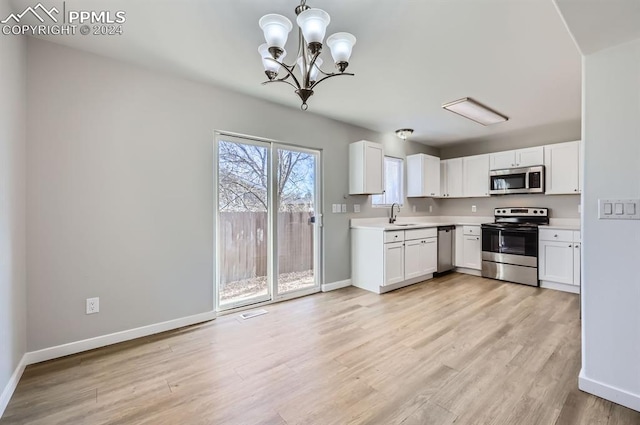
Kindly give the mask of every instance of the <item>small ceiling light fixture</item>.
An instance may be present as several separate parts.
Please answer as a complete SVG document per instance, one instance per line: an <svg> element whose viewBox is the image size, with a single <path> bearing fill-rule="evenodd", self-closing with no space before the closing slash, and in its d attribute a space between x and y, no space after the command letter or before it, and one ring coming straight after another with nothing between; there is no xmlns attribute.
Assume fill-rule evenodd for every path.
<svg viewBox="0 0 640 425"><path fill-rule="evenodd" d="M485 126L507 121L508 117L503 115L488 107L470 98L466 97L442 105L443 108L469 119Z"/></svg>
<svg viewBox="0 0 640 425"><path fill-rule="evenodd" d="M298 27L298 50L297 59L293 61L292 65L286 65L283 61L286 55L284 48L289 34L293 27L291 21L282 15L274 14L268 14L259 19L259 25L263 31L266 42L258 48L268 80L262 83L282 82L291 85L302 101L301 110L308 110L307 100L314 93L313 89L321 82L328 78L341 75L348 75L353 76L354 74L344 72L348 66L353 47L357 40L352 34L344 32L336 33L328 37L326 42L329 48L336 67L339 72L327 73L320 69L323 62L319 56L322 50L326 29L330 21L330 17L324 10L312 8L306 4L306 0L301 0L300 4L295 9ZM278 78L279 70L284 68L285 74L282 78ZM293 73L298 68L297 76Z"/></svg>
<svg viewBox="0 0 640 425"><path fill-rule="evenodd" d="M405 141L413 134L414 130L410 128L406 128L402 129L399 129L395 132L398 137Z"/></svg>

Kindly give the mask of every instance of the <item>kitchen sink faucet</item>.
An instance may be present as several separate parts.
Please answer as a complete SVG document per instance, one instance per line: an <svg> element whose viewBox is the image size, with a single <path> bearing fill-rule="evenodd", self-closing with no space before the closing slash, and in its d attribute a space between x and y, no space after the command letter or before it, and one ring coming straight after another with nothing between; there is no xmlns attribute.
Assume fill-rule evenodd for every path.
<svg viewBox="0 0 640 425"><path fill-rule="evenodd" d="M391 207L391 214L389 219L389 223L394 224L397 218L397 213L401 212L400 211L400 207L397 203L393 203ZM397 205L397 210L395 218L394 216L394 207L396 207Z"/></svg>

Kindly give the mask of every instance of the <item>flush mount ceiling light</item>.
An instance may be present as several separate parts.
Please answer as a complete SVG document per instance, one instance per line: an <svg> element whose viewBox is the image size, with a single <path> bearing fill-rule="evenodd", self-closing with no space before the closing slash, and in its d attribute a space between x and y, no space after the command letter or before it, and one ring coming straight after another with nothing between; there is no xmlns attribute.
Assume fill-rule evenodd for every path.
<svg viewBox="0 0 640 425"><path fill-rule="evenodd" d="M483 125L489 125L507 121L508 117L505 116L478 102L470 98L463 98L442 105L443 108Z"/></svg>
<svg viewBox="0 0 640 425"><path fill-rule="evenodd" d="M262 83L282 82L291 85L302 101L301 109L306 110L308 98L314 93L313 89L321 82L331 77L342 75L355 75L345 72L356 39L352 34L344 32L336 33L328 37L326 42L330 50L335 65L339 72L327 73L320 69L323 62L319 56L322 50L326 29L330 21L330 16L323 10L312 8L306 5L306 0L301 0L300 4L295 9L298 27L298 55L291 65L286 65L283 61L286 55L284 48L289 34L293 27L291 21L282 15L274 14L268 14L259 19L259 25L263 31L266 42L258 48L268 80ZM285 70L285 76L278 78L280 69Z"/></svg>
<svg viewBox="0 0 640 425"><path fill-rule="evenodd" d="M413 134L414 130L409 128L405 128L403 129L399 129L395 132L398 137L405 141L407 140L407 138Z"/></svg>

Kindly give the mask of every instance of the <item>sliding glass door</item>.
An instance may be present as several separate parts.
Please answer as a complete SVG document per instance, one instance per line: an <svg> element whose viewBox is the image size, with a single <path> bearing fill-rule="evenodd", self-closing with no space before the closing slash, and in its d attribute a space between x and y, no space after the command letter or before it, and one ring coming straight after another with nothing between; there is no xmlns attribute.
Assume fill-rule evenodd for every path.
<svg viewBox="0 0 640 425"><path fill-rule="evenodd" d="M316 292L320 285L320 236L318 218L320 192L319 188L320 152L268 142L216 134L216 156L216 256L217 310L225 310L280 298L285 298Z"/></svg>
<svg viewBox="0 0 640 425"><path fill-rule="evenodd" d="M269 262L269 214L271 194L268 183L270 148L268 144L255 142L241 142L218 140L218 176L217 180L218 194L217 246L218 306L222 309L264 301L271 299L271 286L269 280L270 269Z"/></svg>
<svg viewBox="0 0 640 425"><path fill-rule="evenodd" d="M277 147L277 226L277 276L276 295L281 295L292 292L312 288L319 282L317 278L317 256L316 241L318 240L316 220L317 200L316 178L319 159L319 153L301 149Z"/></svg>

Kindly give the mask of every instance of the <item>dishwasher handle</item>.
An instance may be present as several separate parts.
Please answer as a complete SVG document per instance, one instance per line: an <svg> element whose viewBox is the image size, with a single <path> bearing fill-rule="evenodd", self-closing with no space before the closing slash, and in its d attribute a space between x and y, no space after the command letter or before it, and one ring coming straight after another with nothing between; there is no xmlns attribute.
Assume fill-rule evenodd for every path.
<svg viewBox="0 0 640 425"><path fill-rule="evenodd" d="M451 231L455 230L455 226L453 225L448 225L446 226L438 226L437 231L438 229L438 232L444 231L445 232Z"/></svg>

